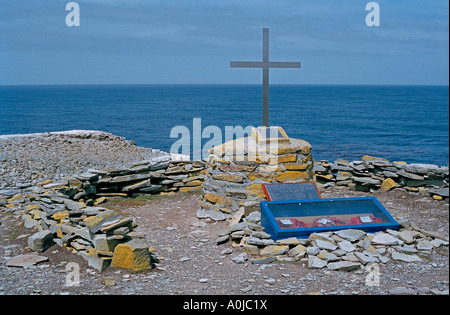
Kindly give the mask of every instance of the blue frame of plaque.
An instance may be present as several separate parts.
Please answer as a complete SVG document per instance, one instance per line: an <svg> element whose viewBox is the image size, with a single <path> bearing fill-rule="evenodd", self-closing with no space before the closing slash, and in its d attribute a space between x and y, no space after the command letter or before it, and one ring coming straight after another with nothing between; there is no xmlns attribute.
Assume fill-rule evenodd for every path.
<svg viewBox="0 0 450 315"><path fill-rule="evenodd" d="M272 201L264 201L260 203L261 207L261 224L272 237L274 241L291 237L304 238L308 238L311 233L342 230L347 229L358 229L367 232L374 232L383 231L387 229L398 230L400 226L396 221L375 197L356 197L354 198L318 199L310 200ZM289 219L294 217L316 222L314 223L300 227L296 225L280 227L282 221L304 222L296 219ZM319 226L334 223L332 217L336 218L339 217L343 219L336 225ZM350 221L345 224L345 218L351 218ZM315 217L315 221L311 220Z"/></svg>

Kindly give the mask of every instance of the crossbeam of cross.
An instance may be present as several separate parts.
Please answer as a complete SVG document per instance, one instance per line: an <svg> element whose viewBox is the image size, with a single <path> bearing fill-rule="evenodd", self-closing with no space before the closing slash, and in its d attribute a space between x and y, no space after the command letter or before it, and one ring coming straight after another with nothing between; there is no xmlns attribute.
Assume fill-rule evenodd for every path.
<svg viewBox="0 0 450 315"><path fill-rule="evenodd" d="M269 29L264 27L263 32L263 58L262 62L242 61L234 61L230 62L230 68L263 68L263 126L269 127L269 68L301 68L301 62L271 62L269 58Z"/></svg>

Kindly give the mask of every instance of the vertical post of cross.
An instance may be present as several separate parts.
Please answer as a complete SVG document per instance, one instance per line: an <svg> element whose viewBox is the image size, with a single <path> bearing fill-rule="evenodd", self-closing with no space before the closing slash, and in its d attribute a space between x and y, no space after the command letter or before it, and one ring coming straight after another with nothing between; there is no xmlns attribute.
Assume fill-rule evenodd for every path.
<svg viewBox="0 0 450 315"><path fill-rule="evenodd" d="M269 29L264 27L263 32L263 61L264 65L263 72L263 127L269 127L269 59Z"/></svg>
<svg viewBox="0 0 450 315"><path fill-rule="evenodd" d="M270 62L269 53L269 29L264 27L263 32L263 58L262 62L243 61L235 62L231 61L230 66L232 68L263 68L263 127L269 127L269 68L300 68L301 66L300 62Z"/></svg>

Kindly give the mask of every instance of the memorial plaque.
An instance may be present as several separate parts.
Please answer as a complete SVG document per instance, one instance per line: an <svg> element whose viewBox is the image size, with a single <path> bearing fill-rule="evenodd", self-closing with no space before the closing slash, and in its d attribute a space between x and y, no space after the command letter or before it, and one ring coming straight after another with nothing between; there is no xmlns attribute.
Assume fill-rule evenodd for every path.
<svg viewBox="0 0 450 315"><path fill-rule="evenodd" d="M262 187L268 201L282 201L293 200L316 199L320 199L322 198L317 187L314 182L310 181L305 182L291 183L269 184L262 184Z"/></svg>
<svg viewBox="0 0 450 315"><path fill-rule="evenodd" d="M293 237L302 238L308 238L311 233L319 232L334 231L346 229L357 229L369 232L383 231L387 229L398 230L399 226L395 220L375 197L358 197L356 198L322 199L310 200L282 201L269 201L261 202L261 224L265 229L266 232L272 235L272 239L276 240Z"/></svg>
<svg viewBox="0 0 450 315"><path fill-rule="evenodd" d="M283 128L279 127L260 127L256 128L252 128L251 132L253 137L258 143L262 143L266 142L267 143L272 141L273 142L277 141L278 142L289 142L289 138Z"/></svg>

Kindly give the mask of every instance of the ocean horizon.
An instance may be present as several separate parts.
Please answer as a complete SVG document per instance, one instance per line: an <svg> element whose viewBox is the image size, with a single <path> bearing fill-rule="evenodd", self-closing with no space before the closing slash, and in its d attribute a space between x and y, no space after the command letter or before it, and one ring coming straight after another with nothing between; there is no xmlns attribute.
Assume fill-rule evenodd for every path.
<svg viewBox="0 0 450 315"><path fill-rule="evenodd" d="M137 145L169 152L173 144L180 138L170 138L171 130L177 126L186 126L193 134L193 118L201 118L202 129L211 126L218 126L225 136L225 126L260 126L262 121L262 89L261 85L178 84L115 85L6 85L0 86L0 135L40 133L74 130L96 130L108 132L134 141ZM449 164L449 86L365 85L281 85L273 84L270 88L270 125L282 127L291 138L299 138L311 143L315 160L333 160L340 158L359 161L366 154L385 158L391 161L401 160L411 163ZM203 138L202 146L208 142L209 138ZM191 148L191 155L197 148Z"/></svg>

